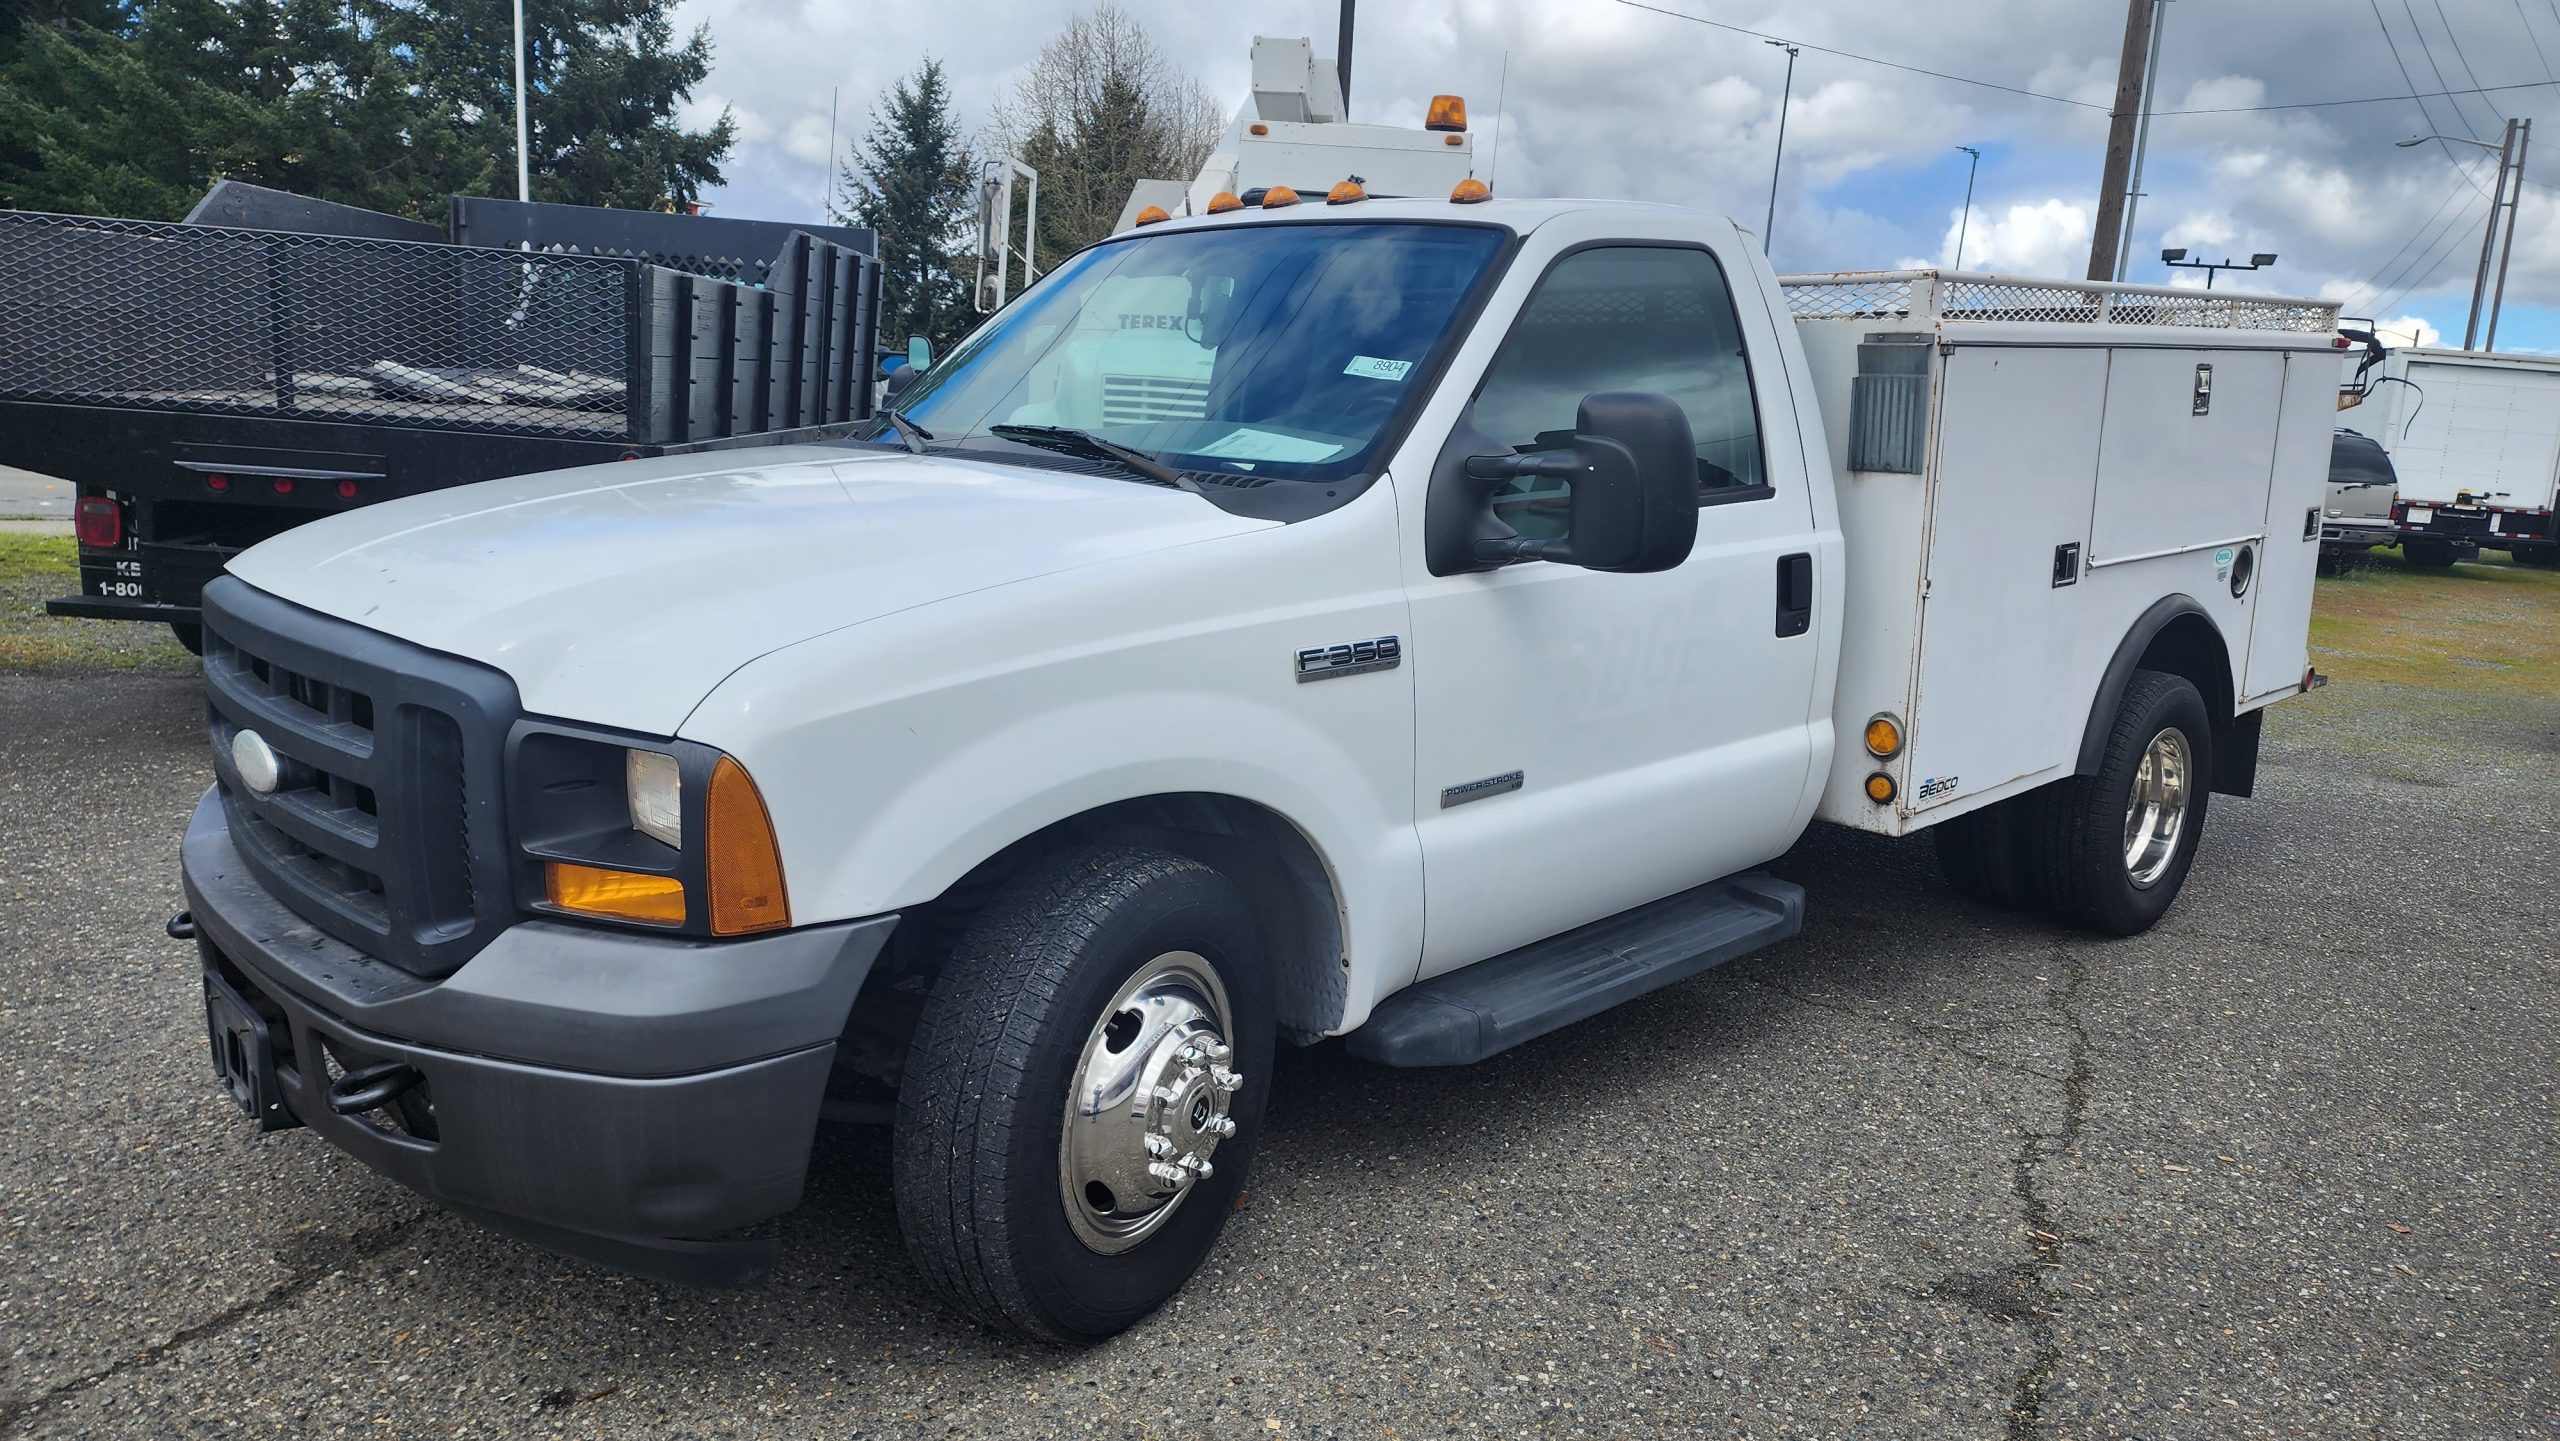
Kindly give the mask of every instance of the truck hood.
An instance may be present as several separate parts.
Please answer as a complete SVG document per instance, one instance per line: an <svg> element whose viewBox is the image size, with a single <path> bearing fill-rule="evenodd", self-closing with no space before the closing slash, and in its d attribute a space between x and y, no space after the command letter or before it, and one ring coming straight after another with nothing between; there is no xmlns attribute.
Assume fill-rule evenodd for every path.
<svg viewBox="0 0 2560 1441"><path fill-rule="evenodd" d="M1171 547L1268 528L1273 522L1234 516L1198 496L1127 480L956 459L799 446L608 464L489 482L366 507L292 530L233 559L231 573L280 598L507 672L532 712L669 735L722 678L754 658L842 627L975 591Z"/></svg>

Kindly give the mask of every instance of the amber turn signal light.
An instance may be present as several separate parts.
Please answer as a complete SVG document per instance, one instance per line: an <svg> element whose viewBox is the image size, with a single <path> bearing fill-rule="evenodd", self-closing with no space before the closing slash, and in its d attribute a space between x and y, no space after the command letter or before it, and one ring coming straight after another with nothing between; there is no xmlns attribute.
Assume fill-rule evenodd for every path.
<svg viewBox="0 0 2560 1441"><path fill-rule="evenodd" d="M1491 198L1490 188L1481 180L1470 177L1461 181L1451 192L1450 199L1453 203L1464 204L1480 203Z"/></svg>
<svg viewBox="0 0 2560 1441"><path fill-rule="evenodd" d="M1872 802L1880 805L1892 802L1898 792L1897 785L1890 775L1880 771L1869 774L1864 783L1865 793Z"/></svg>
<svg viewBox="0 0 2560 1441"><path fill-rule="evenodd" d="M1890 759L1902 750L1903 738L1897 721L1889 714L1878 714L1867 723L1863 735L1864 744L1871 754L1880 759Z"/></svg>
<svg viewBox="0 0 2560 1441"><path fill-rule="evenodd" d="M1243 201L1232 192L1220 191L1207 203L1206 212L1212 214L1221 214L1243 208Z"/></svg>
<svg viewBox="0 0 2560 1441"><path fill-rule="evenodd" d="M1424 129L1432 131L1453 131L1462 132L1467 129L1467 115L1464 98L1454 95L1435 95L1430 102Z"/></svg>
<svg viewBox="0 0 2560 1441"><path fill-rule="evenodd" d="M783 869L769 814L752 780L735 760L724 756L716 763L709 785L705 819L706 887L711 932L716 935L738 935L788 927L791 922Z"/></svg>
<svg viewBox="0 0 2560 1441"><path fill-rule="evenodd" d="M676 876L648 874L553 861L546 863L546 897L553 906L582 914L662 925L681 925L687 916L683 884Z"/></svg>

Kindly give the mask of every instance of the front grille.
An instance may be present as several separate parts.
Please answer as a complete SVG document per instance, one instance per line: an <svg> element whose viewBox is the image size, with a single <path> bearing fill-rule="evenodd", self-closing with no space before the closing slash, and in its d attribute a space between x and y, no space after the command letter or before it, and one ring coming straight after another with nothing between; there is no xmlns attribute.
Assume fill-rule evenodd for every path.
<svg viewBox="0 0 2560 1441"><path fill-rule="evenodd" d="M499 672L302 609L225 577L204 590L205 664L209 733L223 806L240 854L274 895L319 930L415 973L440 976L458 967L512 920L498 776L507 732L520 709L512 683ZM232 756L242 730L254 730L283 760L281 780L268 794L247 786Z"/></svg>

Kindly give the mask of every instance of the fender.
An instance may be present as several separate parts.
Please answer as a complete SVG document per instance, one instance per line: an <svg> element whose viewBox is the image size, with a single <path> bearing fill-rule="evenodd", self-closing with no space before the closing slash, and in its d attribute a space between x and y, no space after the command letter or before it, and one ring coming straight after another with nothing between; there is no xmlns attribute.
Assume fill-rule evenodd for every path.
<svg viewBox="0 0 2560 1441"><path fill-rule="evenodd" d="M2191 616L2205 627L2220 654L2216 675L2187 675L2204 692L2208 711L2215 718L2213 792L2247 797L2252 788L2263 713L2231 714L2234 686L2228 642L2210 614L2193 598L2181 593L2163 597L2147 609L2128 630L2105 668L2094 696L2077 757L2074 775L2094 775L2103 759L2106 741L2127 686L2151 646L2172 626Z"/></svg>

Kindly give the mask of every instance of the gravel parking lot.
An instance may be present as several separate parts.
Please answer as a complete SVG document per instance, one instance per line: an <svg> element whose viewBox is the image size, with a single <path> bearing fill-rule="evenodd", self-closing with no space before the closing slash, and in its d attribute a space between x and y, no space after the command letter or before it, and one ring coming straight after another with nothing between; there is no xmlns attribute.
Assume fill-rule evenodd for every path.
<svg viewBox="0 0 2560 1441"><path fill-rule="evenodd" d="M0 1436L1420 1436L2493 1437L2553 1435L2560 1300L2560 672L2537 651L2473 666L2362 665L2370 627L2321 631L2334 686L2276 711L2255 799L2216 802L2195 881L2154 934L2105 944L1960 902L1938 884L1926 849L1818 831L1778 867L1812 891L1802 939L1468 1071L1396 1074L1325 1048L1285 1057L1253 1189L1209 1267L1169 1308L1118 1341L1078 1354L1011 1343L949 1320L922 1297L893 1230L884 1133L833 1129L774 1281L752 1292L681 1292L560 1261L437 1212L299 1131L254 1142L208 1076L192 951L160 934L179 901L175 842L205 775L194 682L170 659L0 668L0 788L9 854L0 911ZM2560 633L2560 592L2501 565L2323 583L2367 609L2474 614L2476 592Z"/></svg>

